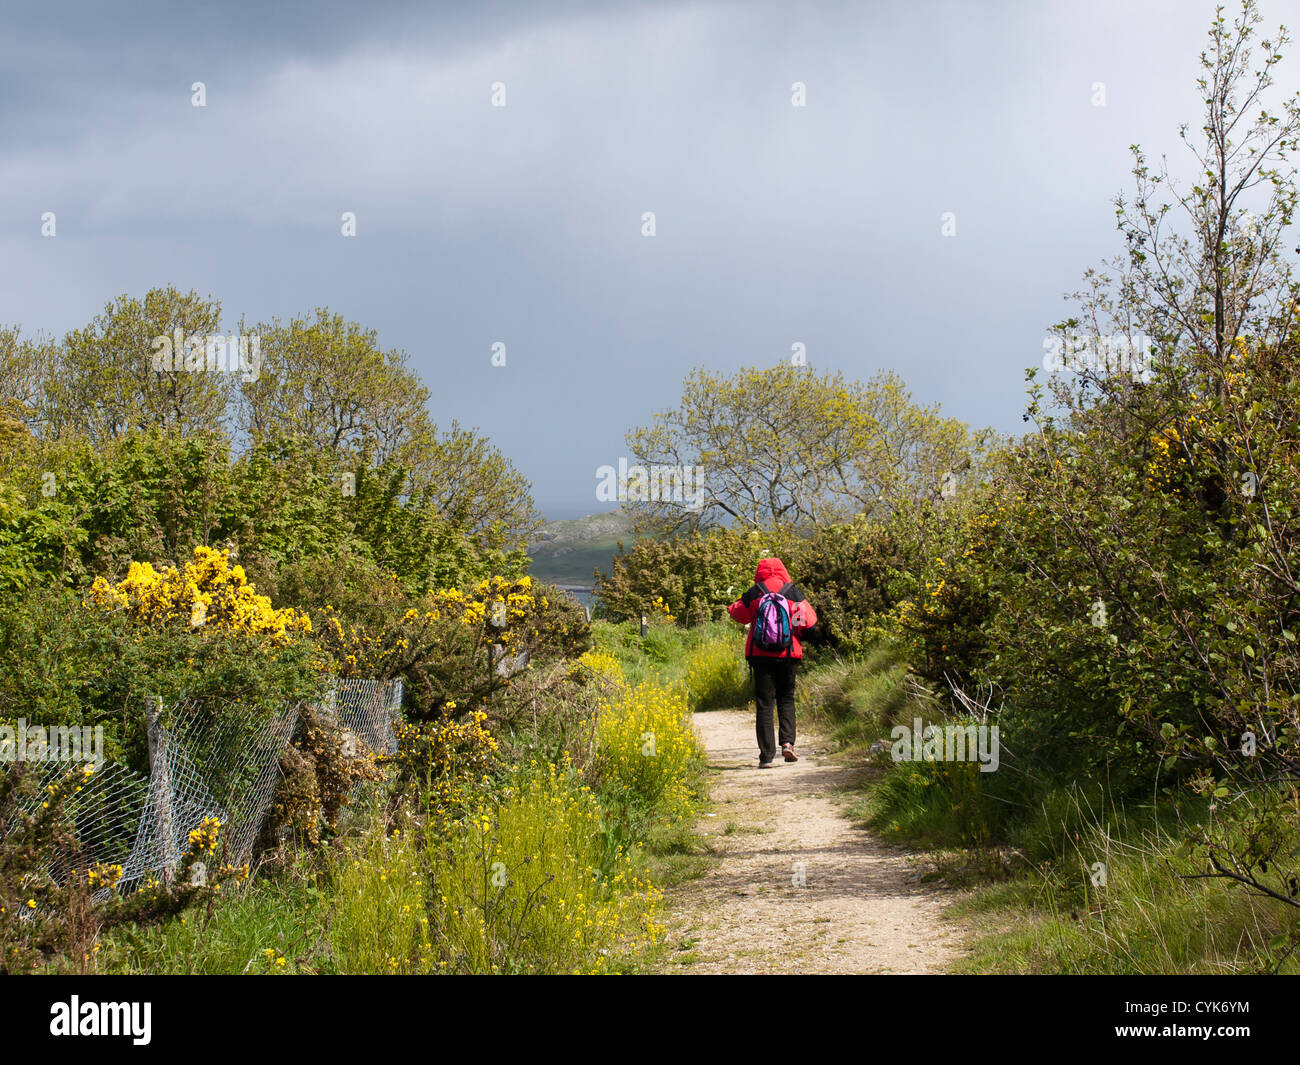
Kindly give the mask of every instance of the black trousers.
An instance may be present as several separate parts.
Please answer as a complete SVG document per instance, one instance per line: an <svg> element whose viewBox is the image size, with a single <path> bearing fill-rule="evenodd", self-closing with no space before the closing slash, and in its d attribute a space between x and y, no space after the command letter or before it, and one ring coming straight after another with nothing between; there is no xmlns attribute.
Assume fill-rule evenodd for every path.
<svg viewBox="0 0 1300 1065"><path fill-rule="evenodd" d="M761 762L774 761L777 748L773 733L773 709L777 709L779 717L779 741L781 745L795 743L795 682L798 658L773 658L756 656L750 659L755 683L756 709L756 730Z"/></svg>

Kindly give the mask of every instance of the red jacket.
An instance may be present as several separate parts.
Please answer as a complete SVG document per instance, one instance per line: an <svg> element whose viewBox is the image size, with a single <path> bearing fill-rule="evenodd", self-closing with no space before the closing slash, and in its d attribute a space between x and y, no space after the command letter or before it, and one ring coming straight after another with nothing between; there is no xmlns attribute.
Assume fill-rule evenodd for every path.
<svg viewBox="0 0 1300 1065"><path fill-rule="evenodd" d="M802 656L802 648L797 635L817 624L817 615L798 587L793 585L787 571L779 558L769 558L759 561L755 575L755 584L728 608L730 616L740 624L753 625L758 600L768 591L775 592L790 584L784 594L791 603L791 630L792 639L789 657L799 660ZM753 629L747 634L745 652L746 657L786 657L785 652L773 652L753 647Z"/></svg>

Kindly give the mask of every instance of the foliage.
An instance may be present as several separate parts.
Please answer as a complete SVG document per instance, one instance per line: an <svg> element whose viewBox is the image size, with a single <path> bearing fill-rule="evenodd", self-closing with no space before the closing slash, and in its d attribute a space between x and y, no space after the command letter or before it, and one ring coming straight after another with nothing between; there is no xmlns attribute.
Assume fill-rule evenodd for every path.
<svg viewBox="0 0 1300 1065"><path fill-rule="evenodd" d="M134 621L152 627L187 625L192 628L205 626L266 639L271 645L282 646L292 641L296 634L308 634L312 631L310 618L290 607L277 609L248 582L241 565L230 566L227 553L199 547L182 571L171 566L159 573L147 562L132 562L125 579L114 586L99 576L89 589L88 602L99 609L123 609Z"/></svg>
<svg viewBox="0 0 1300 1065"><path fill-rule="evenodd" d="M0 605L0 721L12 723L23 717L31 725L103 726L106 757L124 761L136 771L147 771L148 759L141 708L146 697L158 697L166 708L184 702L206 705L213 714L233 705L246 707L250 728L265 715L279 712L285 704L318 696L321 684L311 646L303 641L277 646L268 638L231 629L202 626L192 629L183 616L170 625L152 626L129 615L127 610L86 606L80 592L36 584L19 597L7 597Z"/></svg>
<svg viewBox="0 0 1300 1065"><path fill-rule="evenodd" d="M935 408L915 405L898 375L883 372L866 383L846 381L840 373L817 374L809 368L784 365L768 368L744 368L730 377L700 369L686 377L680 408L657 414L652 425L631 431L627 441L640 464L703 471L702 498L696 498L691 483L684 492L639 492L629 476L626 507L647 527L672 530L733 523L742 528L818 528L848 519L855 513L885 513L899 501L937 497L947 476L954 478L977 462L983 439L955 419L941 417Z"/></svg>
<svg viewBox="0 0 1300 1065"><path fill-rule="evenodd" d="M432 830L444 830L467 815L483 797L498 766L499 744L487 725L487 715L481 711L473 711L459 720L450 716L428 723L403 723L398 730L399 751L395 759L397 774L392 799L395 805L412 797L426 813ZM447 712L456 710L453 703Z"/></svg>
<svg viewBox="0 0 1300 1065"><path fill-rule="evenodd" d="M60 344L46 348L52 363L42 374L41 389L31 402L40 413L44 433L53 439L67 435L84 436L94 445L101 446L134 431L158 427L185 436L220 430L223 424L234 381L232 374L199 370L206 356L205 346L174 352L182 357L181 369L161 369L154 363L160 337L170 346L179 330L183 343L193 337L206 338L220 333L220 301L170 287L150 290L142 299L123 295L108 304L84 329L70 331Z"/></svg>
<svg viewBox="0 0 1300 1065"><path fill-rule="evenodd" d="M646 682L631 688L623 687L601 702L596 734L597 772L602 788L611 801L671 824L690 816L697 795L696 780L703 766L703 751L691 725L686 696L681 690Z"/></svg>
<svg viewBox="0 0 1300 1065"><path fill-rule="evenodd" d="M669 614L685 625L726 618L726 606L746 590L759 560L771 553L771 538L757 532L723 528L667 538L640 537L629 551L620 543L609 574L598 575L594 593L605 615L618 621L653 613L652 605L658 597Z"/></svg>
<svg viewBox="0 0 1300 1065"><path fill-rule="evenodd" d="M579 652L589 644L589 628L574 604L524 576L514 580L496 575L478 582L467 591L454 587L437 590L412 600L396 580L376 586L377 597L363 619L348 625L328 603L321 615L318 640L341 676L402 677L406 686L408 715L413 720L434 720L452 705L462 714L485 703L493 694L509 686L510 680L488 664L490 648L498 646L492 661L524 655L542 661Z"/></svg>
<svg viewBox="0 0 1300 1065"><path fill-rule="evenodd" d="M682 680L691 713L720 708L732 708L745 705L752 697L747 667L742 654L743 648L739 640L734 637L701 644L692 652Z"/></svg>
<svg viewBox="0 0 1300 1065"><path fill-rule="evenodd" d="M237 883L248 877L248 867L206 865L216 857L221 825L211 817L190 833L189 844L169 884L147 879L124 894L118 889L123 867L78 860L80 849L65 812L66 805L96 771L89 765L71 766L63 776L47 786L34 813L25 812L22 802L32 798L35 778L26 766L12 767L0 774L0 974L45 970L86 972L99 948L97 938L102 931L125 924L141 927L159 923L217 895L224 883Z"/></svg>
<svg viewBox="0 0 1300 1065"><path fill-rule="evenodd" d="M487 440L455 423L442 435L427 414L428 390L408 368L405 352L381 350L376 333L319 307L313 317L258 324L252 331L261 337L263 365L257 380L242 386L239 422L255 442L287 437L309 440L313 451L346 459L345 464L404 469L400 487L445 524L466 534L479 550L519 551L540 520L529 494L529 484Z"/></svg>
<svg viewBox="0 0 1300 1065"><path fill-rule="evenodd" d="M620 970L637 951L663 934L655 920L662 892L638 877L632 856L612 831L595 796L566 765L532 763L521 765L495 803L468 817L461 835L433 845L429 855L436 905L433 938L437 971L455 973L501 973L542 972L595 973Z"/></svg>

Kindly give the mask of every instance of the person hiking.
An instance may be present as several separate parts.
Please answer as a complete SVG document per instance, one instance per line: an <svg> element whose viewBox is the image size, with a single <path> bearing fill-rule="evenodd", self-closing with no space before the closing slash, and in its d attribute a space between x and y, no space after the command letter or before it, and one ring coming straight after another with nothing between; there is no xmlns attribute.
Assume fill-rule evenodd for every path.
<svg viewBox="0 0 1300 1065"><path fill-rule="evenodd" d="M764 558L758 563L753 586L728 608L731 618L748 628L745 653L754 677L756 709L756 731L759 748L759 768L771 768L775 755L773 716L774 703L778 711L780 744L785 762L797 761L794 699L796 670L803 653L799 637L817 623L817 614L793 581L779 558Z"/></svg>

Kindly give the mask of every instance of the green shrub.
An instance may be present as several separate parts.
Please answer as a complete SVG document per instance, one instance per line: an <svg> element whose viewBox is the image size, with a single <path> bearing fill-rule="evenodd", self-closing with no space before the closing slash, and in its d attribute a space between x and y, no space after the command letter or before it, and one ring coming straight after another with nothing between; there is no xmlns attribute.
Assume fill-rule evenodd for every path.
<svg viewBox="0 0 1300 1065"><path fill-rule="evenodd" d="M594 594L606 617L617 621L638 620L642 614L651 614L654 600L659 597L682 626L726 618L726 607L747 588L760 558L773 553L776 538L763 532L713 529L703 533L662 539L640 538L629 551L620 542L620 552L613 560L610 573L598 576Z"/></svg>

